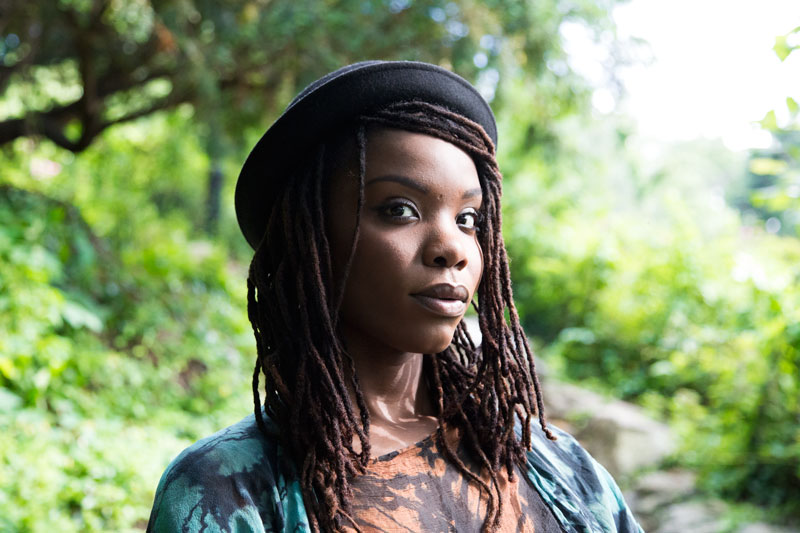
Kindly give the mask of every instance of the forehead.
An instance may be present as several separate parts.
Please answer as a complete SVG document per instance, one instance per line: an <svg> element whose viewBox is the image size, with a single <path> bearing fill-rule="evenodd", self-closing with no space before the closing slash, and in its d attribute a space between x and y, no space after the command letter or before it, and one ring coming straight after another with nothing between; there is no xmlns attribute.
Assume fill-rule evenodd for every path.
<svg viewBox="0 0 800 533"><path fill-rule="evenodd" d="M385 175L401 175L438 188L472 189L480 186L478 172L472 157L460 148L440 138L425 134L396 129L381 128L369 130L366 141L366 174L365 179L366 183Z"/></svg>

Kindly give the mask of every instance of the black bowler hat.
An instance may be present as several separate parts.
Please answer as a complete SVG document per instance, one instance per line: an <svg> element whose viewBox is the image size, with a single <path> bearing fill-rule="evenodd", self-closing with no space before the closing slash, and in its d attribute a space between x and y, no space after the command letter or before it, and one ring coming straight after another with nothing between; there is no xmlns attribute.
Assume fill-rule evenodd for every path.
<svg viewBox="0 0 800 533"><path fill-rule="evenodd" d="M320 78L301 91L255 145L244 164L238 179L235 195L235 204L238 221L246 240L255 249L262 239L275 198L288 177L287 164L298 159L307 150L337 128L361 116L400 101L419 100L443 106L480 124L497 146L497 131L494 116L488 104L471 84L459 76L443 68L427 63L407 61L365 61L343 67Z"/></svg>

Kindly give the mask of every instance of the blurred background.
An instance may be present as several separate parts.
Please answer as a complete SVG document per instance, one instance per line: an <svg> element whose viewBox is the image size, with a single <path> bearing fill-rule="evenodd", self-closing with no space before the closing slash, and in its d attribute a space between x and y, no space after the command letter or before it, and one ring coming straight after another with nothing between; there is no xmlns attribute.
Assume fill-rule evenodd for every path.
<svg viewBox="0 0 800 533"><path fill-rule="evenodd" d="M800 46L800 4L793 0L631 0L0 0L0 532L143 531L159 477L171 458L190 443L242 418L252 410L249 383L256 348L246 315L245 280L250 254L233 214L233 189L240 165L257 139L302 86L343 64L369 58L424 60L452 69L476 84L498 114L499 158L505 177L504 220L517 304L544 368L551 416L576 433L616 474L649 532L800 531Z"/></svg>

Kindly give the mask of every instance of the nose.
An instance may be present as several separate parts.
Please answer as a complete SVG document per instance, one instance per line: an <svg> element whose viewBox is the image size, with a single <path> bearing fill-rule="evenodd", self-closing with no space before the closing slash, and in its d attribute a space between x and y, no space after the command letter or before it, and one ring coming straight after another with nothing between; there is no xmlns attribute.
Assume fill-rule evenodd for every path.
<svg viewBox="0 0 800 533"><path fill-rule="evenodd" d="M460 270L467 266L468 261L464 241L469 236L464 233L453 220L448 221L441 221L433 226L427 237L423 254L423 261L426 266L445 268L455 268Z"/></svg>

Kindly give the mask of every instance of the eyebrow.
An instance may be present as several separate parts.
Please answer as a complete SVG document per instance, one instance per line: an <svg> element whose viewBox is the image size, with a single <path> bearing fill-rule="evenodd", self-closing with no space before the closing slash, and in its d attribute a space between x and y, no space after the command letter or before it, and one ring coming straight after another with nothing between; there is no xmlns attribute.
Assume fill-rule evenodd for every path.
<svg viewBox="0 0 800 533"><path fill-rule="evenodd" d="M387 175L372 179L364 185L367 187L373 184L383 182L394 182L415 190L425 194L430 194L430 189L417 181L405 176L397 175ZM481 188L474 188L464 192L461 199L469 199L482 196L482 192Z"/></svg>
<svg viewBox="0 0 800 533"><path fill-rule="evenodd" d="M469 199L482 196L482 192L481 188L476 188L465 191L463 195L462 194L462 199Z"/></svg>
<svg viewBox="0 0 800 533"><path fill-rule="evenodd" d="M382 182L393 182L398 183L406 187L420 192L424 194L429 194L430 192L429 188L422 184L408 177L399 175L386 175L374 179L365 184L365 187Z"/></svg>

